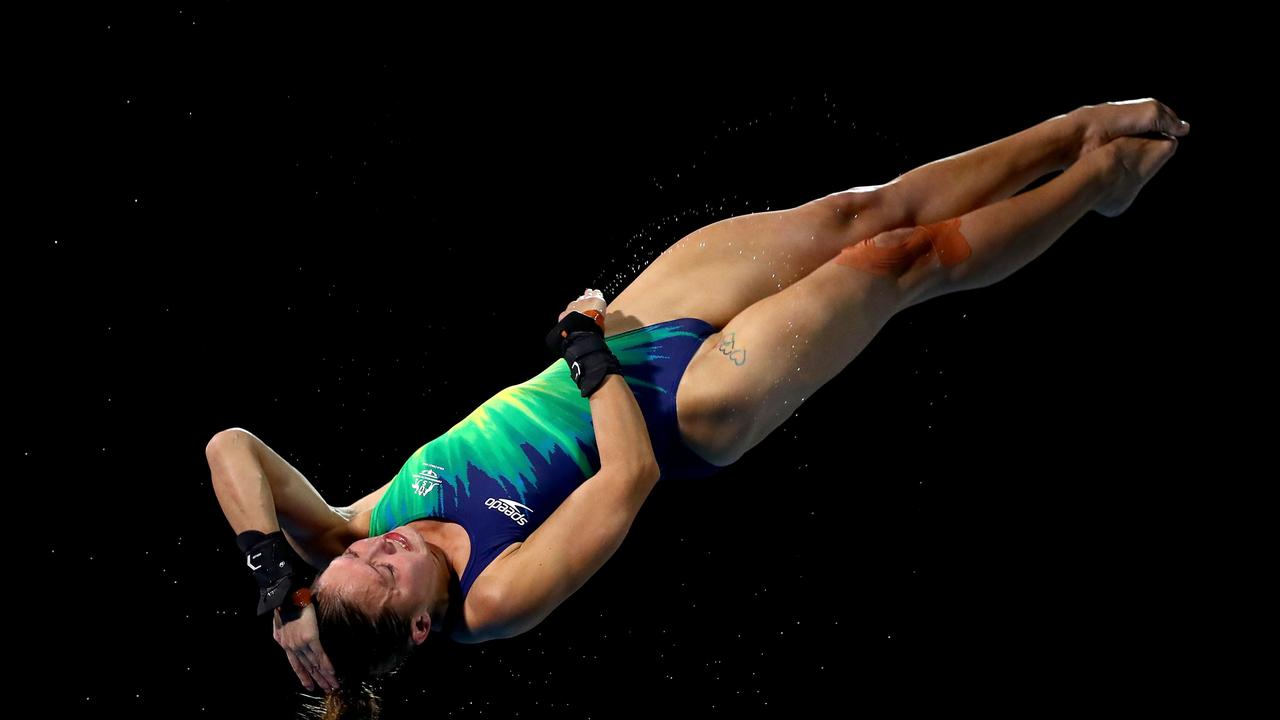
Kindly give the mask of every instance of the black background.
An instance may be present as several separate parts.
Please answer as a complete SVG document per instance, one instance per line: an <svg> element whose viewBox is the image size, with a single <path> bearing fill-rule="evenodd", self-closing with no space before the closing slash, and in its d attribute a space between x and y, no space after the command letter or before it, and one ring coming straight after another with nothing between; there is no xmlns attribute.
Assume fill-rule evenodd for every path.
<svg viewBox="0 0 1280 720"><path fill-rule="evenodd" d="M851 186L882 183L921 164L992 141L1082 104L1155 96L1194 125L1177 154L1120 218L1086 215L1043 255L998 285L934 299L894 317L872 344L764 443L712 480L658 486L621 549L591 581L530 634L471 647L432 641L386 688L389 717L610 717L632 711L775 716L813 702L854 708L869 698L949 701L931 671L967 678L964 696L984 705L1031 687L1043 703L1115 692L1178 697L1202 678L1222 621L1202 604L1217 567L1204 527L1219 520L1199 462L1221 462L1197 443L1209 384L1195 377L1189 344L1214 332L1197 258L1201 153L1217 131L1193 70L1155 72L1135 62L1093 67L1017 57L952 57L918 69L888 48L855 59L771 68L741 46L698 65L627 63L602 68L599 38L581 53L539 44L444 47L450 26L431 26L431 42L377 41L378 17L346 44L343 17L318 24L264 20L239 7L91 16L86 41L60 60L26 144L41 160L20 194L36 220L18 243L22 379L14 388L21 420L18 503L39 529L24 548L54 575L33 582L57 637L28 644L47 703L88 712L117 708L136 716L279 717L297 708L299 687L264 618L252 617L254 592L210 487L203 444L224 427L247 427L298 467L334 505L349 503L385 482L409 455L492 394L545 368L542 334L585 285L614 296L669 243L720 217L787 207ZM770 502L779 485L804 487L805 504ZM672 59L689 43L654 39L649 52Z"/></svg>

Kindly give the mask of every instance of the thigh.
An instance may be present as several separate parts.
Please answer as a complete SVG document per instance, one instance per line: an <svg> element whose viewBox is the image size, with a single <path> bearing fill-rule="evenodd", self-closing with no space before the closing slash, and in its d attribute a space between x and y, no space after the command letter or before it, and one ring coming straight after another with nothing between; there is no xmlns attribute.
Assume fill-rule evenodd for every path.
<svg viewBox="0 0 1280 720"><path fill-rule="evenodd" d="M884 185L859 187L828 195L792 208L737 216L711 223L678 240L659 255L623 291L610 301L607 320L609 335L681 317L696 317L720 328L753 303L785 289L839 253L843 247L905 222Z"/></svg>
<svg viewBox="0 0 1280 720"><path fill-rule="evenodd" d="M787 289L751 305L708 338L685 370L676 396L682 440L698 456L716 465L730 465L790 417L809 397L847 366L897 311L904 307L906 297L896 281L863 272L831 259Z"/></svg>

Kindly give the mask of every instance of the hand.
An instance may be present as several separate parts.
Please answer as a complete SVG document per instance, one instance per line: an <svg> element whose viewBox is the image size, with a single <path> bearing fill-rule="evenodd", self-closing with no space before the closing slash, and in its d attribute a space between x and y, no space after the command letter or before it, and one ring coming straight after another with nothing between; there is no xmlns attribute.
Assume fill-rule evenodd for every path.
<svg viewBox="0 0 1280 720"><path fill-rule="evenodd" d="M587 288L582 296L571 302L559 316L558 321L563 319L569 313L575 311L581 312L592 309L598 310L602 313L606 310L607 304L601 291Z"/></svg>
<svg viewBox="0 0 1280 720"><path fill-rule="evenodd" d="M273 637L285 651L288 659L299 679L308 690L313 690L316 684L326 691L336 690L338 686L333 667L321 648L314 605L307 605L299 618L283 625L278 608L273 614Z"/></svg>
<svg viewBox="0 0 1280 720"><path fill-rule="evenodd" d="M1083 106L1072 112L1082 127L1081 143L1077 159L1119 137L1141 135L1145 133L1158 133L1173 137L1185 136L1189 131L1189 124L1180 120L1170 108L1152 98Z"/></svg>
<svg viewBox="0 0 1280 720"><path fill-rule="evenodd" d="M1094 204L1093 209L1106 217L1114 217L1124 212L1134 200L1141 189L1163 166L1176 152L1178 141L1176 137L1162 137L1158 139L1125 136L1118 138L1092 153L1086 161L1097 160L1106 183L1106 191Z"/></svg>

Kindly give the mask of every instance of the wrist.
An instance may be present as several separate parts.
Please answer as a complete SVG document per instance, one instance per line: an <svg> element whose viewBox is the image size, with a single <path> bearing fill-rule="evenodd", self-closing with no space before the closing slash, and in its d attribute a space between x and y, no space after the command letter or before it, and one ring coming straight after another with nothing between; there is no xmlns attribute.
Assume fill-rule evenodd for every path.
<svg viewBox="0 0 1280 720"><path fill-rule="evenodd" d="M589 310L578 311L585 315L586 315L594 320L601 330L604 330L605 326L605 320L604 313L600 311L592 309L587 309Z"/></svg>
<svg viewBox="0 0 1280 720"><path fill-rule="evenodd" d="M295 603L303 607L309 600L309 586L313 576L312 568L291 548L281 529L268 534L252 530L238 534L236 541L245 559L246 566L250 570L259 589L257 613L260 617L286 603Z"/></svg>
<svg viewBox="0 0 1280 720"><path fill-rule="evenodd" d="M283 625L299 618L307 606L311 604L312 597L310 586L303 586L290 592L287 600L275 610L280 616Z"/></svg>

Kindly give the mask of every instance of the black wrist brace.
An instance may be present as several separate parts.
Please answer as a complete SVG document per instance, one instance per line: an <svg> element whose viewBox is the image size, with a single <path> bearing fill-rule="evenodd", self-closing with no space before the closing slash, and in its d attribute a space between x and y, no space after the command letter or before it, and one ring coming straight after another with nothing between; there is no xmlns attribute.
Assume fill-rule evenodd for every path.
<svg viewBox="0 0 1280 720"><path fill-rule="evenodd" d="M608 374L622 374L621 365L604 340L602 328L594 321L582 313L571 311L547 334L545 341L548 348L564 358L570 369L571 377L578 386L583 397L588 397L601 386Z"/></svg>
<svg viewBox="0 0 1280 720"><path fill-rule="evenodd" d="M257 616L266 614L279 607L284 621L295 619L302 610L292 602L286 603L296 591L310 586L313 570L289 545L282 531L265 534L259 531L252 530L238 534L236 541L258 585L260 593L257 608Z"/></svg>

